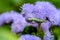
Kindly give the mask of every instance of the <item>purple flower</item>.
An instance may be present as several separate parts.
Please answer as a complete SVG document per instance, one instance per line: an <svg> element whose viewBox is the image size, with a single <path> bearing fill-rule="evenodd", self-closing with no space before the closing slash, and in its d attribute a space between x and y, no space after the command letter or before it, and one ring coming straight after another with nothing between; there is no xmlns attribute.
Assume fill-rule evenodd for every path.
<svg viewBox="0 0 60 40"><path fill-rule="evenodd" d="M53 25L59 25L60 21L60 16L58 15L60 15L58 11L57 13L53 14L49 14L51 15L47 14L49 15L47 16L52 24Z"/></svg>
<svg viewBox="0 0 60 40"><path fill-rule="evenodd" d="M53 40L54 39L49 30L50 26L51 28L51 23L48 21L44 22L46 23L41 23L41 27L44 32L44 39L42 40Z"/></svg>
<svg viewBox="0 0 60 40"><path fill-rule="evenodd" d="M34 9L34 5L32 4L25 4L22 6L22 10L21 14L25 17L26 21L28 18L35 17L35 14L33 13ZM28 22L28 25L32 26L37 27L38 24L34 22L30 22L32 23Z"/></svg>
<svg viewBox="0 0 60 40"><path fill-rule="evenodd" d="M13 22L11 26L11 31L15 33L22 32L23 30L27 25L27 23L24 17L20 14L16 12L11 12L12 17L13 21Z"/></svg>
<svg viewBox="0 0 60 40"><path fill-rule="evenodd" d="M48 21L41 23L41 27L44 32L44 33L48 32L50 27L51 27L51 23Z"/></svg>
<svg viewBox="0 0 60 40"><path fill-rule="evenodd" d="M13 20L12 19L9 13L9 12L5 12L1 14L0 15L0 25L1 25L5 23L9 23Z"/></svg>
<svg viewBox="0 0 60 40"><path fill-rule="evenodd" d="M25 4L21 7L22 9L22 14L26 19L31 17L35 17L32 15L32 13L34 9L34 5L32 4Z"/></svg>
<svg viewBox="0 0 60 40"><path fill-rule="evenodd" d="M21 7L23 12L30 13L34 10L34 5L32 4L26 3L28 4L25 4Z"/></svg>
<svg viewBox="0 0 60 40"><path fill-rule="evenodd" d="M56 10L52 4L48 2L43 2L45 1L41 2L36 2L35 5L35 10L34 8L35 14L38 13L38 17L41 19L44 19L47 13L48 14L49 14L55 10Z"/></svg>
<svg viewBox="0 0 60 40"><path fill-rule="evenodd" d="M4 23L4 16L3 18L0 14L0 25L1 27Z"/></svg>
<svg viewBox="0 0 60 40"><path fill-rule="evenodd" d="M42 40L38 37L33 35L25 34L27 35L23 35L18 39L21 40Z"/></svg>
<svg viewBox="0 0 60 40"><path fill-rule="evenodd" d="M6 12L0 15L0 25L2 25L4 23L10 23L12 21L13 22L11 26L11 31L15 33L20 32L24 31L23 30L27 25L27 23L24 17L20 14L14 11L9 11L11 12Z"/></svg>
<svg viewBox="0 0 60 40"><path fill-rule="evenodd" d="M11 16L9 12L7 12L2 14L1 14L4 19L5 24L6 23L10 23L12 20Z"/></svg>
<svg viewBox="0 0 60 40"><path fill-rule="evenodd" d="M54 40L54 36L50 34L52 33L48 32L44 35L44 36L43 40Z"/></svg>
<svg viewBox="0 0 60 40"><path fill-rule="evenodd" d="M59 17L60 19L59 15L60 15L58 11L54 5L48 2L36 2L35 5L35 13L36 13L40 14L38 16L38 18L42 19L46 19L47 16L48 18L53 25L58 25L59 23Z"/></svg>
<svg viewBox="0 0 60 40"><path fill-rule="evenodd" d="M43 2L36 2L35 5L31 4L24 4L22 8L22 13L25 18L34 17L34 18L43 19L45 20L46 18L47 17L52 24L53 25L58 25L60 23L59 20L60 19L59 15L60 15L58 11L54 5L48 2L47 2L41 1Z"/></svg>

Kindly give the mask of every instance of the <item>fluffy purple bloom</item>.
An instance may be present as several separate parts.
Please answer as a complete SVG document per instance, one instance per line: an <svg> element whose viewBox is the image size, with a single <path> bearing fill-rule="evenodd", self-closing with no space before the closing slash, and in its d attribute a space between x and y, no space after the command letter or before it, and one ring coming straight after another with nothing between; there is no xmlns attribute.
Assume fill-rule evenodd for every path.
<svg viewBox="0 0 60 40"><path fill-rule="evenodd" d="M34 5L32 4L25 4L20 8L22 8L22 12L20 13L24 16L22 17L25 17L25 19L32 18L30 17L35 17L35 14L33 13L34 9ZM28 22L28 25L32 26L37 27L38 24L34 22Z"/></svg>
<svg viewBox="0 0 60 40"><path fill-rule="evenodd" d="M50 27L51 27L51 23L48 21L41 23L41 27L44 32L44 33L48 32Z"/></svg>
<svg viewBox="0 0 60 40"><path fill-rule="evenodd" d="M32 7L31 8L29 6L32 6L30 5L28 6L27 4L27 7L25 5L24 8L22 8L22 11L25 15L22 16L25 16L26 18L29 18L30 15L32 17L34 16L35 18L38 18L38 19L44 19L44 20L48 20L48 21L46 21L46 23L41 23L41 27L45 34L44 36L44 40L53 40L51 38L52 36L50 32L49 29L51 27L51 25L57 25L60 24L60 16L59 16L60 15L59 11L56 9L56 7L52 4L48 2L44 2L43 0L42 2L36 2L35 5ZM24 12L23 9L25 8L25 10L27 10L27 11ZM28 10L28 8L27 7L29 7L31 10ZM28 12L32 14L28 14ZM32 11L31 10L32 10ZM32 16L31 15L32 15Z"/></svg>
<svg viewBox="0 0 60 40"><path fill-rule="evenodd" d="M44 35L44 36L43 40L54 40L54 36L50 34L52 33L48 32Z"/></svg>
<svg viewBox="0 0 60 40"><path fill-rule="evenodd" d="M32 4L25 4L21 7L22 9L22 15L26 18L34 17L32 14L32 13L34 9L34 5Z"/></svg>
<svg viewBox="0 0 60 40"><path fill-rule="evenodd" d="M12 23L11 27L11 31L15 33L17 33L22 32L27 25L26 23L20 21L16 23Z"/></svg>
<svg viewBox="0 0 60 40"><path fill-rule="evenodd" d="M35 5L35 11L34 9L35 12L41 14L38 16L44 18L46 14L54 13L56 13L52 11L56 11L56 10L55 6L48 2L43 2L45 1L41 2L36 2ZM40 17L40 19L41 19L41 18Z"/></svg>
<svg viewBox="0 0 60 40"><path fill-rule="evenodd" d="M59 25L60 21L60 16L58 15L60 15L58 11L56 14L49 14L51 15L47 14L49 15L47 16L52 24L53 25Z"/></svg>
<svg viewBox="0 0 60 40"><path fill-rule="evenodd" d="M53 40L53 38L51 37L53 37L50 32L49 29L51 27L51 23L48 21L44 22L46 23L41 23L41 27L44 32L44 39L42 40Z"/></svg>
<svg viewBox="0 0 60 40"><path fill-rule="evenodd" d="M59 18L59 16L60 14L54 5L48 2L47 2L41 1L43 2L36 2L35 5L31 4L24 4L22 8L22 12L23 16L27 18L32 17L40 19L44 19L45 21L46 17L47 17L52 24L53 25L58 25L59 23L60 16ZM33 5L33 6L32 7L32 5Z"/></svg>
<svg viewBox="0 0 60 40"><path fill-rule="evenodd" d="M27 35L23 35L18 39L21 40L42 40L38 37L33 35L25 34Z"/></svg>
<svg viewBox="0 0 60 40"><path fill-rule="evenodd" d="M25 4L21 7L23 12L30 13L34 10L34 5L32 4L26 3L28 4Z"/></svg>
<svg viewBox="0 0 60 40"><path fill-rule="evenodd" d="M5 23L10 23L12 21L13 22L11 26L11 31L15 33L22 32L23 30L27 25L27 23L24 17L20 14L14 11L9 11L11 12L6 12L0 15L0 25L1 25Z"/></svg>
<svg viewBox="0 0 60 40"><path fill-rule="evenodd" d="M13 22L11 26L11 31L15 33L22 32L23 30L27 25L27 23L24 17L20 14L16 12L11 12L12 17L13 21Z"/></svg>
<svg viewBox="0 0 60 40"><path fill-rule="evenodd" d="M58 25L59 23L59 17L60 19L59 15L60 15L58 11L55 6L48 2L36 2L35 7L35 12L40 14L37 16L41 19L46 19L47 16L48 18L53 25Z"/></svg>
<svg viewBox="0 0 60 40"><path fill-rule="evenodd" d="M0 14L0 25L4 24L5 23L9 23L13 20L12 19L9 13L9 12L5 12L5 13Z"/></svg>
<svg viewBox="0 0 60 40"><path fill-rule="evenodd" d="M9 12L7 12L0 15L3 17L5 23L10 23L12 20L11 16Z"/></svg>
<svg viewBox="0 0 60 40"><path fill-rule="evenodd" d="M9 11L11 12L5 12L1 14L0 15L0 20L2 20L0 23L9 23L15 19L12 19L16 17L13 17L17 15L17 12L13 11Z"/></svg>

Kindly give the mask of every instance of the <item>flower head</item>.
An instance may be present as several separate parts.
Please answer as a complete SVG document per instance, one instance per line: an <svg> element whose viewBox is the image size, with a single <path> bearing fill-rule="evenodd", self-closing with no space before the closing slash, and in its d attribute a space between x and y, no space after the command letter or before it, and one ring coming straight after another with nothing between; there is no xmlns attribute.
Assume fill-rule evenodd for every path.
<svg viewBox="0 0 60 40"><path fill-rule="evenodd" d="M3 18L0 14L0 25L1 27L4 23L4 16Z"/></svg>
<svg viewBox="0 0 60 40"><path fill-rule="evenodd" d="M48 32L50 27L51 27L51 23L48 21L41 23L41 27L44 32L44 33Z"/></svg>
<svg viewBox="0 0 60 40"><path fill-rule="evenodd" d="M1 25L5 23L9 23L13 20L12 19L9 12L5 12L1 14L0 15L0 22L1 20L0 25Z"/></svg>
<svg viewBox="0 0 60 40"><path fill-rule="evenodd" d="M50 32L49 29L51 27L51 23L48 21L44 22L46 23L41 23L41 27L44 32L44 36L43 40L53 40L53 37Z"/></svg>
<svg viewBox="0 0 60 40"><path fill-rule="evenodd" d="M32 4L26 3L28 4L25 4L21 7L23 12L30 13L34 10L34 5Z"/></svg>
<svg viewBox="0 0 60 40"><path fill-rule="evenodd" d="M26 19L31 17L35 17L32 15L32 13L34 9L34 5L32 4L27 4L29 3L25 4L22 6L22 14Z"/></svg>
<svg viewBox="0 0 60 40"><path fill-rule="evenodd" d="M48 18L53 25L55 25L59 24L59 17L60 19L59 15L60 15L58 11L54 5L48 2L36 2L35 7L35 12L38 12L39 13L38 17L41 19L46 19L47 16Z"/></svg>
<svg viewBox="0 0 60 40"><path fill-rule="evenodd" d="M12 13L14 14L10 14L15 16L12 16L13 22L11 26L11 31L15 33L22 32L27 25L27 23L25 19L22 15L15 12L17 14Z"/></svg>
<svg viewBox="0 0 60 40"><path fill-rule="evenodd" d="M5 24L6 23L10 23L12 20L11 16L9 12L4 12L6 13L1 14L4 19Z"/></svg>
<svg viewBox="0 0 60 40"><path fill-rule="evenodd" d="M38 37L33 35L25 34L27 35L23 35L18 39L21 40L42 40Z"/></svg>

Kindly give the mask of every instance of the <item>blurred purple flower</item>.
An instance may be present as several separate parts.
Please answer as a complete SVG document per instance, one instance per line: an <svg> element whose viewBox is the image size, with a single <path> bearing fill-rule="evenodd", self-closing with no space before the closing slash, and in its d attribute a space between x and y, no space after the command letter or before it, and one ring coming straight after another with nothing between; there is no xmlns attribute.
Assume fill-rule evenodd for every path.
<svg viewBox="0 0 60 40"><path fill-rule="evenodd" d="M11 26L11 31L15 33L22 32L23 30L27 25L27 23L24 17L20 14L16 12L11 12L11 17L12 15L13 22Z"/></svg>
<svg viewBox="0 0 60 40"><path fill-rule="evenodd" d="M42 19L46 19L47 16L48 18L53 25L58 25L59 23L59 19L60 19L59 15L60 15L58 11L54 5L48 2L36 2L35 7L35 13L39 13L38 18Z"/></svg>
<svg viewBox="0 0 60 40"><path fill-rule="evenodd" d="M0 25L1 27L4 23L4 16L3 18L0 14Z"/></svg>
<svg viewBox="0 0 60 40"><path fill-rule="evenodd" d="M44 32L44 39L42 40L53 40L53 37L50 32L49 29L51 27L51 23L48 21L44 22L46 23L41 23L41 27Z"/></svg>
<svg viewBox="0 0 60 40"><path fill-rule="evenodd" d="M0 15L0 20L2 20L1 23L9 23L13 20L14 16L18 15L17 14L17 12L13 11L9 11L11 12L5 12Z"/></svg>
<svg viewBox="0 0 60 40"><path fill-rule="evenodd" d="M13 20L12 19L9 13L9 12L5 12L1 14L0 15L0 25L1 25L5 23L9 23Z"/></svg>
<svg viewBox="0 0 60 40"><path fill-rule="evenodd" d="M43 40L54 40L54 36L49 32L47 32L44 36Z"/></svg>
<svg viewBox="0 0 60 40"><path fill-rule="evenodd" d="M48 21L41 23L41 27L44 32L44 33L48 32L50 27L51 27L51 23Z"/></svg>
<svg viewBox="0 0 60 40"><path fill-rule="evenodd" d="M6 12L0 15L0 25L2 25L4 23L10 23L12 21L13 22L11 26L11 31L15 33L20 32L24 31L23 30L27 25L28 24L25 19L22 15L14 11L9 11L11 12Z"/></svg>
<svg viewBox="0 0 60 40"><path fill-rule="evenodd" d="M32 13L34 9L34 5L32 4L27 4L29 3L25 4L21 7L22 9L22 15L26 18L34 17L32 14Z"/></svg>
<svg viewBox="0 0 60 40"><path fill-rule="evenodd" d="M60 19L59 15L60 15L58 11L54 5L48 2L47 2L41 1L43 2L36 2L35 5L31 4L24 4L22 8L22 13L25 18L34 17L34 18L43 19L45 20L46 18L47 17L52 24L53 25L58 25L59 23L59 19Z"/></svg>
<svg viewBox="0 0 60 40"><path fill-rule="evenodd" d="M32 4L26 3L28 4L25 4L21 7L23 12L30 13L33 11L34 7L34 5Z"/></svg>
<svg viewBox="0 0 60 40"><path fill-rule="evenodd" d="M10 23L12 20L11 16L9 12L7 12L2 14L1 14L4 19L5 24L6 23Z"/></svg>
<svg viewBox="0 0 60 40"><path fill-rule="evenodd" d="M23 35L18 39L21 40L42 40L38 37L33 35L25 34L27 35Z"/></svg>
<svg viewBox="0 0 60 40"><path fill-rule="evenodd" d="M25 4L20 8L22 8L22 12L20 13L25 17L26 21L28 18L35 17L35 14L33 13L34 9L34 5L32 4ZM28 22L28 25L35 27L37 27L38 24L34 22Z"/></svg>

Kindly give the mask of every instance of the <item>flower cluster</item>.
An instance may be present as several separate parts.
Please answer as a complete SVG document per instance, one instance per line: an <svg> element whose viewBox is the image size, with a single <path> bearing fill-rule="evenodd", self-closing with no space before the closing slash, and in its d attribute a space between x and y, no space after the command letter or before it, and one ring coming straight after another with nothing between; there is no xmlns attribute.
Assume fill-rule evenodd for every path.
<svg viewBox="0 0 60 40"><path fill-rule="evenodd" d="M22 7L22 12L23 16L27 18L32 17L34 17L40 19L46 19L46 16L50 22L54 25L58 25L59 23L59 19L60 19L59 15L60 15L58 11L55 6L48 2L37 2L33 5L34 4L24 4Z"/></svg>
<svg viewBox="0 0 60 40"><path fill-rule="evenodd" d="M24 28L26 27L27 23L24 17L20 14L14 11L10 11L12 12L8 12L1 14L0 19L1 23L0 21L0 25L5 24L3 23L8 23L12 22L11 27L11 31L15 33L17 33L23 31Z"/></svg>
<svg viewBox="0 0 60 40"><path fill-rule="evenodd" d="M56 8L54 5L48 2L36 2L35 4L25 4L21 7L22 8L22 15L27 19L32 17L33 18L43 19L43 20L46 20L46 23L41 23L41 27L45 34L45 36L44 36L44 40L52 40L52 39L50 39L51 38L51 33L50 33L49 29L51 27L51 25L59 25L60 24L60 21L59 20L60 18L59 15L60 15L59 11ZM49 36L47 37L47 35ZM26 12L27 11L27 12ZM49 34L49 35L48 34Z"/></svg>
<svg viewBox="0 0 60 40"><path fill-rule="evenodd" d="M5 23L9 23L13 20L12 19L9 13L9 12L6 12L0 15L0 26Z"/></svg>
<svg viewBox="0 0 60 40"><path fill-rule="evenodd" d="M21 40L42 40L38 37L33 35L25 34L27 35L23 35L18 39Z"/></svg>
<svg viewBox="0 0 60 40"><path fill-rule="evenodd" d="M60 16L59 18L60 13L59 12L56 8L55 6L48 2L37 2L34 4L28 4L30 3L25 4L21 7L22 9L21 14L19 14L19 13L14 11L6 12L2 14L0 14L0 26L4 24L4 23L8 23L12 22L11 27L11 31L15 33L18 33L23 31L26 26L33 26L37 28L38 27L38 23L34 21L30 22L29 23L28 18L34 18L46 20L47 21L39 24L41 24L41 28L44 32L45 35L44 36L43 40L54 40L50 38L52 37L50 36L52 36L49 30L49 29L51 26L52 25L59 25L60 21L59 22ZM28 35L23 35L18 39L21 40L42 40L40 38L32 35L30 35L26 34Z"/></svg>

